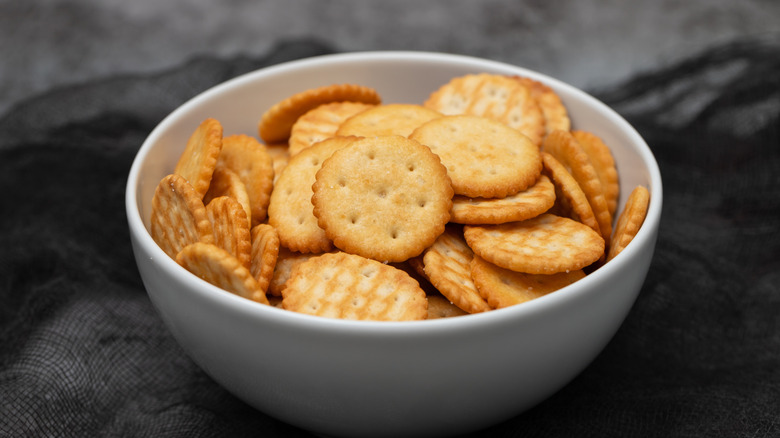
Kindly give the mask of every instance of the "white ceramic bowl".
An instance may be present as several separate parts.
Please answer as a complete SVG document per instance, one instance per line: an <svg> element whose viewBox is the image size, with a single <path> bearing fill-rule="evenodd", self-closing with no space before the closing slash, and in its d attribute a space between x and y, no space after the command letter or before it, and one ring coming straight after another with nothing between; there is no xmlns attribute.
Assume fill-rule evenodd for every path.
<svg viewBox="0 0 780 438"><path fill-rule="evenodd" d="M126 205L132 244L140 274L153 304L180 345L216 382L257 409L282 421L321 434L347 436L403 436L460 434L479 429L513 417L550 396L581 372L603 349L626 317L645 279L654 250L662 206L662 183L657 163L645 142L625 120L590 96L559 81L519 67L470 57L418 52L375 52L332 55L285 63L249 73L212 88L181 106L160 123L143 143L128 175ZM160 179L171 171L193 129L207 116L221 120L226 134L244 133L256 136L258 118L270 105L294 93L317 86L350 82L377 88L385 102L421 103L428 94L455 76L480 72L526 75L543 81L559 93L570 112L574 127L589 130L602 137L612 149L620 174L621 206L634 185L643 184L652 192L647 219L633 242L615 259L576 284L522 305L458 318L396 323L346 321L302 315L255 303L214 287L181 268L156 245L148 231L152 195Z"/></svg>

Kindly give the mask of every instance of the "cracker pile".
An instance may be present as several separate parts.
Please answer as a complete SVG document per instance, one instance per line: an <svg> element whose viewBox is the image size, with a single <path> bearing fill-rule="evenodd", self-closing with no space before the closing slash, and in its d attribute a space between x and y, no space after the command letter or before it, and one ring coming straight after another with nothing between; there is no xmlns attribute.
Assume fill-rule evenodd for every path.
<svg viewBox="0 0 780 438"><path fill-rule="evenodd" d="M240 134L225 136L219 120L207 119L195 128L172 174L160 180L152 202L151 235L161 248L187 270L212 284L250 300L297 312L333 318L390 321L448 318L516 305L552 292L577 281L616 256L633 239L645 218L650 194L644 186L633 189L619 218L615 222L619 193L618 173L609 147L593 133L572 127L566 108L554 90L531 78L481 73L454 78L419 103L383 104L377 90L355 84L339 84L304 90L275 104L259 117L257 137Z"/></svg>

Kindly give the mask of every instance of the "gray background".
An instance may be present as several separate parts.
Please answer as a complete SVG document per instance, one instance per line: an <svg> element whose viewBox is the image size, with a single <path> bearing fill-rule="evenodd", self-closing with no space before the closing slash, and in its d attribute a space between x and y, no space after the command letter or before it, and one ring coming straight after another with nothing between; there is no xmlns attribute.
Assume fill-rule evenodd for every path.
<svg viewBox="0 0 780 438"><path fill-rule="evenodd" d="M169 69L195 56L261 56L278 41L312 37L339 51L399 49L441 51L480 56L532 68L589 90L608 87L636 73L656 69L703 50L736 39L768 37L780 28L780 2L767 0L624 1L620 0L552 1L464 0L341 1L293 0L256 1L246 0L209 1L205 0L0 0L0 116L24 98L59 87L114 75L141 74Z"/></svg>

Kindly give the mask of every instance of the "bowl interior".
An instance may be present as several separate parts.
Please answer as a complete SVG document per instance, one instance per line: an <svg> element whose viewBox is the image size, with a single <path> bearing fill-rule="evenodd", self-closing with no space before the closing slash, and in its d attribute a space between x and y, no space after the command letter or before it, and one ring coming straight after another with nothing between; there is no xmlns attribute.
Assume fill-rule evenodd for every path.
<svg viewBox="0 0 780 438"><path fill-rule="evenodd" d="M150 134L141 147L132 165L127 181L126 204L129 227L135 243L142 246L169 275L185 278L192 276L164 254L149 234L152 197L160 179L172 171L190 135L202 120L209 117L217 118L223 125L225 135L242 134L257 136L257 124L263 112L278 101L303 90L333 83L355 83L376 88L386 103L422 103L430 93L456 76L483 72L512 75L524 75L541 81L554 89L566 105L574 129L588 130L601 137L612 150L620 177L619 214L628 195L636 185L643 185L651 191L651 199L645 224L623 254L644 249L652 252L660 219L662 200L661 176L652 152L641 137L626 121L605 105L586 93L543 74L503 63L465 56L420 52L365 52L321 56L281 64L243 75L211 88L190 100L167 116ZM542 297L520 306L469 316L477 318L499 318L498 314L507 313L506 318L516 317L560 300L596 285L600 278L610 276L630 262L627 257L619 257L588 276L563 290ZM194 284L205 293L222 295L214 298L223 303L230 302L237 308L256 307L253 311L267 316L267 309L199 281ZM306 321L314 327L340 328L350 327L352 322L339 320L319 321L325 317ZM451 324L447 318L434 321L422 321L429 327L438 324ZM305 315L294 314L280 317L306 320ZM381 331L390 330L386 324L374 329Z"/></svg>

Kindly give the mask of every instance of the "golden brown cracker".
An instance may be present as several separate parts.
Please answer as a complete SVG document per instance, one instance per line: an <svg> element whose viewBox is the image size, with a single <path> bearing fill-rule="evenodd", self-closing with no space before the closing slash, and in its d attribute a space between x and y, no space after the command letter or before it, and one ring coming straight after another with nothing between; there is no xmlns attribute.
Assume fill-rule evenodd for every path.
<svg viewBox="0 0 780 438"><path fill-rule="evenodd" d="M527 77L515 76L514 78L527 87L530 92L532 98L534 98L540 108L545 120L545 135L555 130L569 131L571 128L571 122L566 108L559 96L552 88L541 82Z"/></svg>
<svg viewBox="0 0 780 438"><path fill-rule="evenodd" d="M240 296L264 304L269 304L264 292L250 272L240 261L223 249L213 244L198 242L189 245L182 249L176 257L176 262L195 275L213 285Z"/></svg>
<svg viewBox="0 0 780 438"><path fill-rule="evenodd" d="M278 143L276 144L266 145L266 149L272 159L274 174L274 178L273 183L275 184L281 172L287 164L290 158L289 147L287 143Z"/></svg>
<svg viewBox="0 0 780 438"><path fill-rule="evenodd" d="M278 102L266 111L261 117L258 127L259 136L266 143L276 143L288 141L294 124L300 117L309 111L321 105L332 102L347 101L374 104L381 104L381 99L377 91L372 88L354 84L334 84L305 90L290 96Z"/></svg>
<svg viewBox="0 0 780 438"><path fill-rule="evenodd" d="M548 275L540 274L528 274L505 269L491 263L475 255L471 263L471 274L474 282L482 297L494 308L503 308L529 301L567 286L585 277L585 273L581 269Z"/></svg>
<svg viewBox="0 0 780 438"><path fill-rule="evenodd" d="M267 208L273 186L274 174L273 161L265 146L253 137L246 135L241 134L224 137L222 151L219 156L219 164L224 166L236 173L244 184L249 198L251 210L251 225L256 225L266 220Z"/></svg>
<svg viewBox="0 0 780 438"><path fill-rule="evenodd" d="M176 174L172 174L165 177L159 182L152 199L152 209L150 229L152 238L171 258L175 258L177 253L183 248L189 244L201 241L210 243L214 242L213 230L200 196L185 178Z"/></svg>
<svg viewBox="0 0 780 438"><path fill-rule="evenodd" d="M599 226L600 234L608 240L612 230L612 216L610 215L603 187L596 171L587 153L571 133L558 130L551 133L546 137L543 143L543 151L548 153L558 160L574 178L586 196L593 211Z"/></svg>
<svg viewBox="0 0 780 438"><path fill-rule="evenodd" d="M460 228L449 226L436 240L431 247L426 250L423 258L424 270L427 277L440 293L458 307L469 313L478 313L492 309L479 293L471 278L471 269L470 264L474 254L463 238Z"/></svg>
<svg viewBox="0 0 780 438"><path fill-rule="evenodd" d="M451 212L451 222L474 225L483 224L496 224L519 221L531 218L548 211L554 204L556 200L555 187L547 176L541 175L536 183L527 189L516 194L501 198L473 198L457 195L453 198L453 204Z"/></svg>
<svg viewBox="0 0 780 438"><path fill-rule="evenodd" d="M441 295L427 295L428 303L428 315L426 319L437 319L455 317L470 314L458 307Z"/></svg>
<svg viewBox="0 0 780 438"><path fill-rule="evenodd" d="M649 205L650 197L649 191L644 186L638 186L633 189L627 200L623 210L619 216L612 238L607 259L609 261L619 254L633 239L636 235L641 227L645 219Z"/></svg>
<svg viewBox="0 0 780 438"><path fill-rule="evenodd" d="M421 277L428 280L427 275L424 270L424 262L423 264L424 251L423 254L410 258L406 262L412 269L415 272Z"/></svg>
<svg viewBox="0 0 780 438"><path fill-rule="evenodd" d="M493 118L526 135L534 144L539 145L545 133L545 121L541 109L531 95L530 91L518 81L506 76L494 74L481 73L461 76L453 79L432 93L424 103L425 106L446 115L466 114Z"/></svg>
<svg viewBox="0 0 780 438"><path fill-rule="evenodd" d="M427 146L436 154L440 156L452 181L453 190L456 194L471 197L496 198L514 194L531 186L539 177L542 167L539 149L525 136L502 123L486 117L463 115L456 115L437 118L426 123L415 130L409 137Z"/></svg>
<svg viewBox="0 0 780 438"><path fill-rule="evenodd" d="M326 317L357 320L394 321L411 320L421 320L427 318L427 297L417 282L406 273L391 266L361 256L339 252L313 257L295 267L283 291L283 309Z"/></svg>
<svg viewBox="0 0 780 438"><path fill-rule="evenodd" d="M605 248L604 241L595 231L585 225L570 219L546 213L526 221L495 225L464 226L464 237L475 254L498 266L515 271L533 274L550 274L581 269L597 261L604 253Z"/></svg>
<svg viewBox="0 0 780 438"><path fill-rule="evenodd" d="M352 116L375 106L372 104L342 101L320 105L300 117L292 127L289 143L289 155L294 155L306 148L318 142L337 135L337 131L343 122Z"/></svg>
<svg viewBox="0 0 780 438"><path fill-rule="evenodd" d="M336 134L344 136L350 135L366 137L385 135L398 135L407 137L418 127L428 121L443 116L438 112L420 105L396 103L392 104L379 105L356 114L344 121L337 130Z"/></svg>
<svg viewBox="0 0 780 438"><path fill-rule="evenodd" d="M580 130L576 130L571 133L587 154L600 180L611 218L614 217L617 207L617 203L619 195L619 179L614 158L609 147L605 144L601 138L590 132Z"/></svg>
<svg viewBox="0 0 780 438"><path fill-rule="evenodd" d="M286 283L289 278L291 273L295 266L307 260L321 254L302 253L294 252L280 245L275 266L271 280L267 290L269 294L276 296L281 296L282 290L286 287Z"/></svg>
<svg viewBox="0 0 780 438"><path fill-rule="evenodd" d="M206 213L211 223L214 236L214 244L223 249L238 259L241 264L248 268L250 266L251 252L250 230L244 209L235 199L227 196L219 196L210 201L206 206Z"/></svg>
<svg viewBox="0 0 780 438"><path fill-rule="evenodd" d="M244 183L237 174L223 165L218 164L214 171L212 179L208 190L203 198L203 202L207 205L214 199L221 196L227 196L232 198L238 202L244 211L247 222L247 226L251 226L251 215L252 213L249 196Z"/></svg>
<svg viewBox="0 0 780 438"><path fill-rule="evenodd" d="M270 225L266 224L259 224L252 228L250 233L251 243L251 252L250 271L257 281L262 290L268 291L273 276L277 261L280 248L280 243L276 229Z"/></svg>
<svg viewBox="0 0 780 438"><path fill-rule="evenodd" d="M551 180L555 188L555 194L556 198L554 207L550 212L560 216L568 217L584 224L590 227L595 231L600 234L600 227L586 196L577 182L560 162L547 152L542 153L544 168L544 172Z"/></svg>
<svg viewBox="0 0 780 438"><path fill-rule="evenodd" d="M186 146L175 167L174 173L182 176L189 182L201 198L206 194L222 147L223 127L217 119L209 118L201 122L187 141Z"/></svg>
<svg viewBox="0 0 780 438"><path fill-rule="evenodd" d="M333 153L322 165L316 176L312 200L318 223L338 249L380 261L399 262L418 255L437 238L450 218L452 187L445 167L431 150L417 142L400 136L381 136L356 139L351 145Z"/></svg>
<svg viewBox="0 0 780 438"><path fill-rule="evenodd" d="M316 174L323 162L336 151L349 145L358 138L337 136L326 139L292 156L277 182L268 207L269 223L277 230L281 244L293 251L318 253L332 250L332 243L318 223L318 219L313 215L312 188Z"/></svg>

